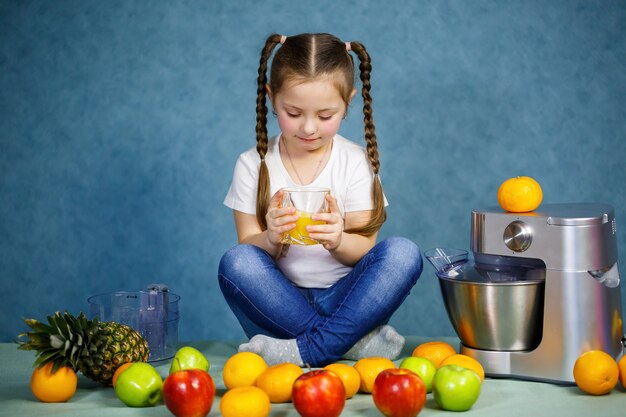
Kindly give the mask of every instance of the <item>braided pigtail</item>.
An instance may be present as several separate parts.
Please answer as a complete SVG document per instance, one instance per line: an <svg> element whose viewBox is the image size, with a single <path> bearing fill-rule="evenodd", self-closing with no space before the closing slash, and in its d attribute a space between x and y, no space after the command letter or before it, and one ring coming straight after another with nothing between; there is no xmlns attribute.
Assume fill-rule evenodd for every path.
<svg viewBox="0 0 626 417"><path fill-rule="evenodd" d="M267 68L269 59L275 47L281 40L281 36L277 34L272 34L267 38L261 54L258 72L257 86L256 117L256 137L257 143L256 148L261 160L259 171L257 190L256 209L256 218L264 231L267 227L265 216L268 209L270 198L270 187L269 172L265 161L265 157L268 150L268 142L267 119L268 108L266 102L267 90L266 86L267 82Z"/></svg>
<svg viewBox="0 0 626 417"><path fill-rule="evenodd" d="M365 138L367 146L367 154L375 176L372 191L372 197L374 206L372 217L367 225L349 230L347 232L369 235L376 233L382 226L386 219L386 213L384 203L384 196L379 176L380 165L375 127L373 122L371 88L370 80L371 66L371 62L370 57L362 43L354 41L349 43L351 50L355 52L359 59L360 78L362 82L362 92L365 134Z"/></svg>

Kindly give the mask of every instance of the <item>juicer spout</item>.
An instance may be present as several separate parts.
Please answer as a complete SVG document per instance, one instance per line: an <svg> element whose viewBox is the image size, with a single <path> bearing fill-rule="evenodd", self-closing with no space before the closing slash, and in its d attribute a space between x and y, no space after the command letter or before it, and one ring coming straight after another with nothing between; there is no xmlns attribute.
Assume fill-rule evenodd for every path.
<svg viewBox="0 0 626 417"><path fill-rule="evenodd" d="M444 248L434 248L426 251L424 255L435 269L438 276L453 278L459 275L459 269L468 262L468 252L462 249Z"/></svg>
<svg viewBox="0 0 626 417"><path fill-rule="evenodd" d="M604 285L608 288L614 288L618 287L620 283L620 279L617 261L610 269L596 270L592 271L588 271L590 275L596 279L600 283Z"/></svg>

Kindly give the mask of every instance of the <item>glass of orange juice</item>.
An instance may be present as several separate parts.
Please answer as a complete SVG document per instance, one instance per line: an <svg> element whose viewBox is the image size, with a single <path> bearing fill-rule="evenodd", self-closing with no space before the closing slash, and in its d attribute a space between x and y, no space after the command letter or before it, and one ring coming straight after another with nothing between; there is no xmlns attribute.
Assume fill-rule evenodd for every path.
<svg viewBox="0 0 626 417"><path fill-rule="evenodd" d="M283 188L284 194L283 193L282 207L295 207L299 217L296 223L296 227L283 235L282 243L287 244L310 245L319 244L320 242L310 237L308 232L305 227L309 225L325 224L325 221L317 220L312 220L311 215L324 212L328 212L328 205L325 196L330 194L330 189L317 187L299 187L297 188Z"/></svg>

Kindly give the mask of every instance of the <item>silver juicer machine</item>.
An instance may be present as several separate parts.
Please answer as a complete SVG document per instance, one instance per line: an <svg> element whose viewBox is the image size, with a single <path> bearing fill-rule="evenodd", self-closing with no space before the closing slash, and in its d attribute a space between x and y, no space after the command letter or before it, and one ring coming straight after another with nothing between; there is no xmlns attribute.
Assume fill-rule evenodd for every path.
<svg viewBox="0 0 626 417"><path fill-rule="evenodd" d="M461 352L478 360L489 376L527 379L566 384L573 383L573 369L576 359L584 352L595 349L602 350L619 360L624 350L624 339L614 210L610 205L580 203L576 204L544 204L534 213L507 213L498 208L473 211L471 219L471 248L475 262L468 260L467 251L442 249L427 251L426 256L436 269L446 309L461 343Z"/></svg>

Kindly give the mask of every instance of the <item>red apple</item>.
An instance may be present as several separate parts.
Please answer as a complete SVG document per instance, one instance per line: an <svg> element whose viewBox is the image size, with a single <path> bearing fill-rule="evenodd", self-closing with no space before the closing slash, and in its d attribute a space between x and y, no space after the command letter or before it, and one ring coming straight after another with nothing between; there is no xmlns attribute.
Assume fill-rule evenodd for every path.
<svg viewBox="0 0 626 417"><path fill-rule="evenodd" d="M345 389L341 378L336 374L329 370L319 369L321 370L313 370L303 374L297 378L292 387L292 401L295 408L302 417L336 417L340 415L344 407L345 401Z"/></svg>
<svg viewBox="0 0 626 417"><path fill-rule="evenodd" d="M162 394L166 407L177 417L205 417L210 411L215 393L215 385L213 379L206 371L199 369L186 369L174 372L167 377L163 383Z"/></svg>
<svg viewBox="0 0 626 417"><path fill-rule="evenodd" d="M399 368L382 370L376 378L373 386L372 395L375 404L381 413L388 417L416 417L422 409L426 401L426 390L425 385L421 378L415 373L407 369Z"/></svg>

